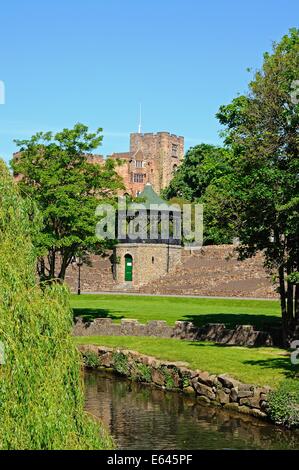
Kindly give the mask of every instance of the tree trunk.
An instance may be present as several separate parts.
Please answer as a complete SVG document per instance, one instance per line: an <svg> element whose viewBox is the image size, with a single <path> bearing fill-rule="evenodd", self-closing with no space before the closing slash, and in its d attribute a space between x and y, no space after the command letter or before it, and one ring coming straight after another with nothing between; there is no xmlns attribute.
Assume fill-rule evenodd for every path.
<svg viewBox="0 0 299 470"><path fill-rule="evenodd" d="M51 280L55 279L55 272L56 258L56 254L55 249L50 249L48 256L49 268L49 280Z"/></svg>
<svg viewBox="0 0 299 470"><path fill-rule="evenodd" d="M294 325L294 286L292 283L288 282L287 283L287 314L288 322L290 326Z"/></svg>
<svg viewBox="0 0 299 470"><path fill-rule="evenodd" d="M299 284L296 284L295 289L295 300L294 305L295 303L295 321L296 325L299 325Z"/></svg>
<svg viewBox="0 0 299 470"><path fill-rule="evenodd" d="M283 344L285 347L289 347L289 330L288 321L287 306L286 299L285 280L284 267L280 266L278 271L279 275L279 285L280 301L282 317L282 332Z"/></svg>
<svg viewBox="0 0 299 470"><path fill-rule="evenodd" d="M46 273L45 261L43 257L39 257L37 261L37 272L40 279L40 282L44 282L47 278Z"/></svg>
<svg viewBox="0 0 299 470"><path fill-rule="evenodd" d="M62 258L60 270L58 277L59 280L64 281L66 273L66 271L73 257L72 253L66 252L62 255Z"/></svg>

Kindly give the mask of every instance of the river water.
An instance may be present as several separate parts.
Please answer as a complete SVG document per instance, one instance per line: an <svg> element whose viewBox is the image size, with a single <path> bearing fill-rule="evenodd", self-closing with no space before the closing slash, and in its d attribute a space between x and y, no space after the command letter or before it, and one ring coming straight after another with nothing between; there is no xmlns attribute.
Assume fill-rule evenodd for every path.
<svg viewBox="0 0 299 470"><path fill-rule="evenodd" d="M235 413L228 412L218 408L194 403L194 400L174 392L167 392L145 385L139 384L105 371L86 372L85 377L86 399L86 410L102 420L116 441L118 448L127 450L200 449L210 450L221 449L299 449L299 430L289 431L253 418Z"/></svg>

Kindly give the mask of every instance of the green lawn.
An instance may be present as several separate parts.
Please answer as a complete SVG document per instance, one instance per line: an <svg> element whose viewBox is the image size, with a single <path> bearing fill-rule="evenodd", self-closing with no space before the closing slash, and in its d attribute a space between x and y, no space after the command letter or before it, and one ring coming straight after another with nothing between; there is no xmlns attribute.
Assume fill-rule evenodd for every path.
<svg viewBox="0 0 299 470"><path fill-rule="evenodd" d="M210 343L181 341L183 340L137 337L114 337L99 336L95 337L78 337L74 338L77 344L95 344L105 346L125 348L137 351L144 354L171 361L182 361L187 362L192 369L198 369L208 371L211 373L226 373L246 383L250 383L275 387L282 379L292 375L295 371L295 366L292 365L288 353L282 350L274 348L250 348L230 346L221 346Z"/></svg>
<svg viewBox="0 0 299 470"><path fill-rule="evenodd" d="M186 320L194 322L198 326L209 323L224 323L229 326L233 326L237 324L251 324L256 326L261 329L270 325L279 325L280 321L280 310L278 301L256 300L213 299L161 297L114 295L80 295L82 296L71 295L71 301L75 316L81 315L87 320L91 320L97 317L109 317L118 322L123 318L128 318L138 319L141 323L145 323L149 320L155 320L162 319L173 325L176 320Z"/></svg>

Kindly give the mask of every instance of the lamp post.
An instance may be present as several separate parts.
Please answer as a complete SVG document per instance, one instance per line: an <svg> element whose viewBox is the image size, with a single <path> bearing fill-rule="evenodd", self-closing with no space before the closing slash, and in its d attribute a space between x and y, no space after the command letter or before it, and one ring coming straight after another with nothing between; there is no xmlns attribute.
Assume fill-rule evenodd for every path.
<svg viewBox="0 0 299 470"><path fill-rule="evenodd" d="M77 294L80 295L81 293L81 268L83 264L83 261L81 257L79 256L77 256L73 258L73 262L78 268L78 272L77 289Z"/></svg>

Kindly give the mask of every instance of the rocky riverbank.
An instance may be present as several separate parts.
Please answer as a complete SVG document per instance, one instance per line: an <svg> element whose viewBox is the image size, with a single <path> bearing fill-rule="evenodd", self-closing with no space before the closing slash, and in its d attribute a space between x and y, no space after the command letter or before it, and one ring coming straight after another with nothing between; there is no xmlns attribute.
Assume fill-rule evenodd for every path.
<svg viewBox="0 0 299 470"><path fill-rule="evenodd" d="M88 345L80 345L79 349L83 356L86 366L92 368L108 368L133 380L153 385L160 388L171 391L178 391L193 397L197 401L218 406L262 419L267 419L267 398L270 388L249 384L244 384L225 374L213 375L205 371L195 370L189 370L188 364L180 362L170 362L147 356L131 350L117 349L102 346Z"/></svg>

